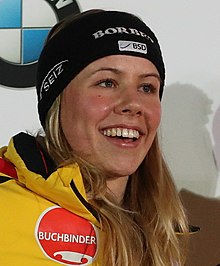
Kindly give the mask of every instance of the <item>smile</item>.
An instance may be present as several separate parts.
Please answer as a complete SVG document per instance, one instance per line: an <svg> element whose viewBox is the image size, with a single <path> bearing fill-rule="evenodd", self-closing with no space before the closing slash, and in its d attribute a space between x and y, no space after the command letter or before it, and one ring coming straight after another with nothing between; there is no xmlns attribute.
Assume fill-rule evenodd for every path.
<svg viewBox="0 0 220 266"><path fill-rule="evenodd" d="M133 139L137 139L141 136L140 135L139 131L131 129L125 128L111 128L103 130L103 135L110 137L119 137Z"/></svg>

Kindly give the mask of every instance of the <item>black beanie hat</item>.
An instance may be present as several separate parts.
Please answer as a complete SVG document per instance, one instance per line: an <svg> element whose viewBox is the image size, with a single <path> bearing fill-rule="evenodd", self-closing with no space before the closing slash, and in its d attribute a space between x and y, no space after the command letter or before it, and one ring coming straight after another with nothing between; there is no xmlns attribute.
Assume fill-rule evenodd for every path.
<svg viewBox="0 0 220 266"><path fill-rule="evenodd" d="M38 98L38 108L39 116L42 126L44 127L47 113L58 95L61 93L73 78L90 63L100 58L107 56L120 54L125 55L129 55L146 58L154 64L158 71L161 79L160 98L162 97L165 75L165 70L161 51L156 37L149 27L141 20L137 17L129 13L117 11L101 11L80 13L77 18L58 31L48 42L42 50L38 63L37 77L36 86Z"/></svg>

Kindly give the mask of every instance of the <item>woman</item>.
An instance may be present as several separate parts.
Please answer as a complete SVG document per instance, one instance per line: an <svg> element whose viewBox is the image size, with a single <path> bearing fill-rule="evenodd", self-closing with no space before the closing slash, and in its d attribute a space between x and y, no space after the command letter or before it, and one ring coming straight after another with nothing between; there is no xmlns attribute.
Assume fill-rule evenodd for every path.
<svg viewBox="0 0 220 266"><path fill-rule="evenodd" d="M40 56L37 79L38 109L40 119L46 135L34 137L21 133L14 137L7 148L1 150L2 183L0 187L2 207L5 219L1 218L1 226L6 228L5 234L1 235L0 253L5 255L0 260L5 265L12 265L16 260L16 265L88 265L152 266L184 265L185 243L185 235L177 232L187 232L186 218L174 185L161 154L158 142L157 131L161 116L161 99L163 91L165 76L164 64L158 42L154 34L146 24L132 14L114 11L92 10L67 19L59 23L51 30L46 44ZM12 204L15 213L11 214ZM16 241L15 235L19 236Z"/></svg>

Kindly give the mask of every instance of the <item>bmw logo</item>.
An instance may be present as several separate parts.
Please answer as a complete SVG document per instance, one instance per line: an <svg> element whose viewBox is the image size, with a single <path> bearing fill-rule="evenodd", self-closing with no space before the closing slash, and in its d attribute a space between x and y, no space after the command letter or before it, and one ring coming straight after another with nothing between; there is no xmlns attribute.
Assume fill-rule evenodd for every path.
<svg viewBox="0 0 220 266"><path fill-rule="evenodd" d="M35 86L35 78L37 66L37 62L46 37L52 26L62 19L71 14L76 14L80 12L77 2L73 0L0 0L0 80L0 84L4 86L18 88L25 88Z"/></svg>

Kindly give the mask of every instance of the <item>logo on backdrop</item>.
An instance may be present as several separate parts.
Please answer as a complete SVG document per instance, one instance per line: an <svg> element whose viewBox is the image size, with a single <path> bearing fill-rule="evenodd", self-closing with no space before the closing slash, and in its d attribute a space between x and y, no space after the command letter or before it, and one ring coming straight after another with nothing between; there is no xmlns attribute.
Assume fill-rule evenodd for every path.
<svg viewBox="0 0 220 266"><path fill-rule="evenodd" d="M70 14L76 14L81 12L76 1L72 0L1 0L0 3L0 78L0 84L7 87L22 88L31 87L35 85L35 78L38 59L45 40L48 33L52 26Z"/></svg>
<svg viewBox="0 0 220 266"><path fill-rule="evenodd" d="M81 265L83 266L90 265L94 262L97 253L98 239L98 231L96 227L87 220L62 208L58 206L54 206L47 209L42 213L37 222L35 230L35 236L38 243L41 249L46 256L52 260L65 265Z"/></svg>

